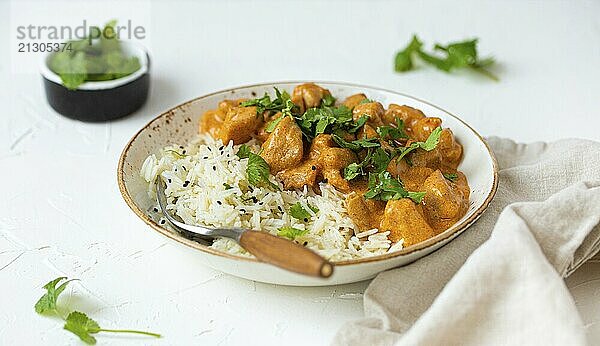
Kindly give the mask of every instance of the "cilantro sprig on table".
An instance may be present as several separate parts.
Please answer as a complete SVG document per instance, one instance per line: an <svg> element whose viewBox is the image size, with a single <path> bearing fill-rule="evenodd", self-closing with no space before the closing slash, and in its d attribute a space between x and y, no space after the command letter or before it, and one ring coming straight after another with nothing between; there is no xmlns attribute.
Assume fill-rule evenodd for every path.
<svg viewBox="0 0 600 346"><path fill-rule="evenodd" d="M46 291L35 304L35 311L40 314L53 315L57 316L65 320L64 329L69 331L78 336L84 342L88 344L96 344L96 338L91 334L96 334L100 332L123 333L127 333L140 334L159 338L161 335L156 333L136 330L111 329L101 328L99 324L84 313L77 311L70 312L65 318L60 307L57 303L59 296L74 279L69 280L65 277L59 277L42 286Z"/></svg>
<svg viewBox="0 0 600 346"><path fill-rule="evenodd" d="M478 57L477 47L478 39L467 40L458 42L454 42L444 46L438 43L435 44L434 49L435 53L429 53L423 50L423 42L414 34L412 38L407 46L396 54L394 64L396 72L405 72L414 69L414 60L415 56L419 56L423 61L445 72L450 72L454 70L467 68L479 73L495 81L500 80L497 76L488 70L487 68L494 64L495 60L490 57L482 59Z"/></svg>

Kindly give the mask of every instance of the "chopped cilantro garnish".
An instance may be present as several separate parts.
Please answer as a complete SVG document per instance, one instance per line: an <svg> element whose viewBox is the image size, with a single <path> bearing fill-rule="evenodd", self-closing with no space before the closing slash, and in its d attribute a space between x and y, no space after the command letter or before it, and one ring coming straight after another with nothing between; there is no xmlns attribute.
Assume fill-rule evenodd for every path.
<svg viewBox="0 0 600 346"><path fill-rule="evenodd" d="M352 113L350 109L343 105L338 107L321 106L320 108L313 108L309 109L301 116L296 119L305 136L311 139L322 133L332 133L336 129L343 129L347 127L352 127L354 124L352 120Z"/></svg>
<svg viewBox="0 0 600 346"><path fill-rule="evenodd" d="M363 167L361 164L357 163L351 163L351 164L345 167L343 171L343 175L344 179L349 180L351 180L357 177L362 174L363 174Z"/></svg>
<svg viewBox="0 0 600 346"><path fill-rule="evenodd" d="M321 105L330 107L334 105L336 100L332 95L329 94L324 96L321 102Z"/></svg>
<svg viewBox="0 0 600 346"><path fill-rule="evenodd" d="M293 240L298 237L305 235L309 231L307 230L302 230L297 228L285 226L278 229L278 236L283 237L285 237L291 240Z"/></svg>
<svg viewBox="0 0 600 346"><path fill-rule="evenodd" d="M303 220L312 216L301 204L302 203L298 202L296 203L290 207L289 214L293 217L300 220ZM320 210L318 208L313 206L309 204L307 204L308 208L314 213L316 213Z"/></svg>
<svg viewBox="0 0 600 346"><path fill-rule="evenodd" d="M452 182L455 182L458 178L458 177L457 173L443 173L444 178Z"/></svg>
<svg viewBox="0 0 600 346"><path fill-rule="evenodd" d="M379 147L374 150L368 149L367 154L363 161L359 163L352 163L344 168L343 173L343 177L347 180L351 180L361 175L365 175L367 170L372 171L376 173L380 173L386 169L391 159L389 155L380 147Z"/></svg>
<svg viewBox="0 0 600 346"><path fill-rule="evenodd" d="M248 165L246 171L248 180L250 184L256 186L261 183L263 183L275 190L279 190L278 186L269 180L270 172L270 168L266 161L258 154L250 153L248 160Z"/></svg>
<svg viewBox="0 0 600 346"><path fill-rule="evenodd" d="M358 103L360 104L363 104L375 102L376 101L366 98L362 100Z"/></svg>
<svg viewBox="0 0 600 346"><path fill-rule="evenodd" d="M409 198L416 203L420 203L425 195L425 192L411 192L406 190L403 186L400 180L393 178L389 172L385 171L378 174L369 174L368 190L364 195L365 198L385 201L401 199L402 198Z"/></svg>
<svg viewBox="0 0 600 346"><path fill-rule="evenodd" d="M266 133L271 133L277 126L282 119L286 116L292 116L292 110L293 110L295 106L293 102L292 101L288 99L285 106L281 111L282 115L275 119L269 122L265 128Z"/></svg>
<svg viewBox="0 0 600 346"><path fill-rule="evenodd" d="M373 166L374 172L378 173L382 172L386 170L391 160L391 158L386 152L386 151L381 148L377 148L371 157L371 162L369 163Z"/></svg>
<svg viewBox="0 0 600 346"><path fill-rule="evenodd" d="M402 119L396 118L397 126L395 127L386 125L377 127L376 131L382 139L388 139L393 140L406 139L410 137L405 133L404 128L404 124Z"/></svg>
<svg viewBox="0 0 600 346"><path fill-rule="evenodd" d="M248 181L251 185L256 186L261 183L265 184L275 190L279 190L278 186L269 180L270 172L270 168L266 161L259 155L251 152L248 146L244 144L240 146L236 155L242 159L248 158L248 165L246 171Z"/></svg>
<svg viewBox="0 0 600 346"><path fill-rule="evenodd" d="M340 147L350 149L354 151L358 151L366 148L379 147L380 145L378 138L375 137L371 138L366 138L355 140L349 142L345 140L337 134L332 134L332 138Z"/></svg>
<svg viewBox="0 0 600 346"><path fill-rule="evenodd" d="M235 154L241 159L243 159L248 158L251 152L249 147L246 144L242 144L239 148L237 153Z"/></svg>
<svg viewBox="0 0 600 346"><path fill-rule="evenodd" d="M355 133L367 122L368 118L368 116L366 115L361 115L352 126L347 129L347 132L351 133Z"/></svg>
<svg viewBox="0 0 600 346"><path fill-rule="evenodd" d="M261 114L266 111L273 112L277 112L282 111L287 108L289 112L295 107L287 91L280 92L278 88L274 88L276 95L275 99L271 100L271 98L266 92L263 97L249 100L240 103L240 106L244 107L255 106L257 107L257 114Z"/></svg>
<svg viewBox="0 0 600 346"><path fill-rule="evenodd" d="M408 147L399 148L399 154L396 159L399 161L403 158L409 153L419 148L424 150L429 151L433 150L437 145L439 141L442 130L441 127L436 127L431 133L425 142L415 142L411 143Z"/></svg>
<svg viewBox="0 0 600 346"><path fill-rule="evenodd" d="M265 130L267 133L271 133L276 127L279 123L284 117L284 115L282 115L277 118L269 122L265 128Z"/></svg>

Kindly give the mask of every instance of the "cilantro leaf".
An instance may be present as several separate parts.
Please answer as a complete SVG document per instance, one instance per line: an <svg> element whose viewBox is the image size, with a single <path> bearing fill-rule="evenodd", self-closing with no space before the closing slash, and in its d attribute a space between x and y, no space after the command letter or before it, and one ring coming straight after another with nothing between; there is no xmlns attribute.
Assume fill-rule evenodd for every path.
<svg viewBox="0 0 600 346"><path fill-rule="evenodd" d="M246 144L242 144L239 148L237 153L236 154L240 159L244 159L249 157L251 153L250 149Z"/></svg>
<svg viewBox="0 0 600 346"><path fill-rule="evenodd" d="M246 169L246 173L248 181L251 185L256 186L261 183L263 183L275 190L279 190L278 186L269 180L270 168L267 162L259 155L253 153L247 145L242 144L239 148L236 154L240 159L248 159L248 165Z"/></svg>
<svg viewBox="0 0 600 346"><path fill-rule="evenodd" d="M331 124L335 123L335 118L331 117L322 117L317 121L315 129L315 133L316 135L324 133L327 127Z"/></svg>
<svg viewBox="0 0 600 346"><path fill-rule="evenodd" d="M425 192L412 192L405 190L400 180L393 178L389 172L385 171L378 174L369 174L368 190L364 195L365 198L385 201L401 199L402 198L409 198L416 203L420 203L425 195Z"/></svg>
<svg viewBox="0 0 600 346"><path fill-rule="evenodd" d="M279 190L278 186L269 180L270 172L270 168L268 164L260 155L249 152L248 165L246 171L247 177L250 184L256 186L261 183L263 183L268 186L275 190Z"/></svg>
<svg viewBox="0 0 600 346"><path fill-rule="evenodd" d="M371 99L366 98L362 100L358 103L360 104L363 104L375 102L375 101Z"/></svg>
<svg viewBox="0 0 600 346"><path fill-rule="evenodd" d="M347 132L352 133L356 133L367 121L368 120L368 116L366 115L361 115L357 121L352 126L347 129Z"/></svg>
<svg viewBox="0 0 600 346"><path fill-rule="evenodd" d="M84 342L92 345L96 343L95 337L91 335L101 332L122 333L129 333L145 335L158 338L162 336L156 333L136 330L112 329L101 328L97 322L90 318L84 313L77 311L72 311L67 317L65 321L64 329L69 331L76 335Z"/></svg>
<svg viewBox="0 0 600 346"><path fill-rule="evenodd" d="M257 114L261 114L266 111L273 112L278 112L280 111L285 114L283 111L286 110L291 114L291 112L295 107L288 92L286 91L281 92L278 88L274 87L276 96L272 101L270 96L266 93L260 98L250 99L239 104L243 107L257 106Z"/></svg>
<svg viewBox="0 0 600 346"><path fill-rule="evenodd" d="M266 133L271 133L277 126L282 119L286 116L292 116L292 110L293 110L295 106L293 102L289 99L287 99L286 102L285 106L281 111L282 115L275 119L269 122L265 128Z"/></svg>
<svg viewBox="0 0 600 346"><path fill-rule="evenodd" d="M36 312L40 313L53 312L57 315L65 320L64 329L69 331L75 334L84 342L88 344L96 344L96 339L91 335L102 331L106 332L121 333L132 333L146 335L156 337L161 337L160 334L150 332L133 330L109 329L102 329L97 322L91 319L84 313L76 311L70 312L65 319L58 311L57 304L57 298L64 290L69 282L76 279L69 280L65 277L59 277L42 286L48 291L38 301L35 305Z"/></svg>
<svg viewBox="0 0 600 346"><path fill-rule="evenodd" d="M309 218L312 216L301 204L302 203L298 202L296 203L290 207L289 214L293 217L297 219L302 220ZM313 213L317 213L319 210L318 208L313 206L309 204L307 204L308 208L310 208Z"/></svg>
<svg viewBox="0 0 600 346"><path fill-rule="evenodd" d="M340 147L350 149L354 151L358 151L364 148L380 147L379 139L375 137L370 138L366 138L355 140L349 142L345 140L337 134L332 134L332 138Z"/></svg>
<svg viewBox="0 0 600 346"><path fill-rule="evenodd" d="M419 51L418 53L420 58L424 61L443 71L448 72L453 68L450 61L446 59L440 58L428 53L423 51Z"/></svg>
<svg viewBox="0 0 600 346"><path fill-rule="evenodd" d="M407 197L413 200L416 204L420 204L426 194L426 192L412 192L408 191L408 193Z"/></svg>
<svg viewBox="0 0 600 346"><path fill-rule="evenodd" d="M292 116L292 112L296 106L295 105L291 100L292 99L288 99L285 101L285 105L282 111L283 116ZM288 96L289 98L289 95Z"/></svg>
<svg viewBox="0 0 600 346"><path fill-rule="evenodd" d="M458 177L457 173L443 173L444 178L452 182L455 182L458 178Z"/></svg>
<svg viewBox="0 0 600 346"><path fill-rule="evenodd" d="M265 128L265 130L267 133L271 133L276 127L279 123L284 117L284 115L282 115L277 118L269 122Z"/></svg>
<svg viewBox="0 0 600 346"><path fill-rule="evenodd" d="M422 46L422 42L418 38L416 35L413 35L411 42L402 50L397 53L395 59L395 64L394 64L396 72L405 72L414 69L413 59L414 52L419 52Z"/></svg>
<svg viewBox="0 0 600 346"><path fill-rule="evenodd" d="M438 127L434 129L428 137L425 142L417 142L420 148L424 150L429 151L433 150L437 145L439 142L440 137L442 130L442 129L439 125Z"/></svg>
<svg viewBox="0 0 600 346"><path fill-rule="evenodd" d="M351 180L363 174L363 167L361 164L355 163L351 163L343 169L343 175L344 179L349 180Z"/></svg>
<svg viewBox="0 0 600 346"><path fill-rule="evenodd" d="M348 128L352 128L354 124L352 116L352 111L347 107L343 105L336 107L322 105L318 108L312 108L307 110L303 115L296 117L296 121L303 133L307 138L311 139L322 133L332 133L338 130L342 130Z"/></svg>
<svg viewBox="0 0 600 346"><path fill-rule="evenodd" d="M334 105L336 100L332 95L328 94L326 95L325 95L321 101L322 106L326 106L330 107Z"/></svg>
<svg viewBox="0 0 600 346"><path fill-rule="evenodd" d="M307 230L302 230L297 228L285 226L278 229L278 236L283 237L285 237L291 240L293 240L298 237L305 235L309 231Z"/></svg>
<svg viewBox="0 0 600 346"><path fill-rule="evenodd" d="M391 158L380 146L374 150L372 148L368 148L367 154L361 163L352 163L344 168L343 173L343 177L347 180L351 180L361 175L364 175L366 170L369 169L374 172L379 173L386 170Z"/></svg>
<svg viewBox="0 0 600 346"><path fill-rule="evenodd" d="M74 280L68 280L63 282L57 287L55 286L62 281L68 279L65 277L59 277L45 284L43 287L47 292L41 296L35 305L35 312L42 314L50 312L58 313L57 308L57 300L59 296L65 289L68 283Z"/></svg>
<svg viewBox="0 0 600 346"><path fill-rule="evenodd" d="M98 333L101 329L97 322L89 318L86 314L76 311L70 313L67 317L64 329L69 331L76 335L84 342L91 345L96 344L96 340L91 334Z"/></svg>
<svg viewBox="0 0 600 346"><path fill-rule="evenodd" d="M419 148L424 150L429 151L433 150L437 145L439 141L442 130L439 126L433 130L425 142L415 142L411 143L408 147L399 148L399 154L397 157L398 161L405 157L409 153Z"/></svg>
<svg viewBox="0 0 600 346"><path fill-rule="evenodd" d="M381 148L377 148L371 157L371 159L370 163L373 167L375 172L378 173L382 172L386 170L391 160L391 158L386 152L386 151Z"/></svg>
<svg viewBox="0 0 600 346"><path fill-rule="evenodd" d="M264 96L260 98L251 99L246 101L241 102L239 106L244 107L256 106L257 108L257 113L263 113L266 108L272 104L271 97L265 92Z"/></svg>
<svg viewBox="0 0 600 346"><path fill-rule="evenodd" d="M423 45L414 34L412 39L408 46L403 50L397 53L395 63L395 70L398 72L404 72L414 69L413 58L415 52L425 62L445 72L450 72L455 69L468 68L498 82L498 77L485 68L495 63L493 58L478 59L477 47L478 39L474 39L451 43L445 46L438 43L435 43L434 50L442 54L432 54L421 49Z"/></svg>
<svg viewBox="0 0 600 346"><path fill-rule="evenodd" d="M397 126L395 127L386 125L377 127L376 131L383 140L389 137L389 139L393 140L406 139L410 137L405 133L404 128L404 124L402 120L396 117Z"/></svg>

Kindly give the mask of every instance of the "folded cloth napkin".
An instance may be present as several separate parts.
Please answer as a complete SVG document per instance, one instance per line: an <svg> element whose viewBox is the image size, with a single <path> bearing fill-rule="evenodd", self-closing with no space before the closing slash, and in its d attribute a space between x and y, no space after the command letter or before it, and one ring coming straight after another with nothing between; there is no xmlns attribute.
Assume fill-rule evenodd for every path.
<svg viewBox="0 0 600 346"><path fill-rule="evenodd" d="M333 345L466 345L531 345L577 345L586 343L583 326L573 300L562 278L567 276L598 251L600 246L600 143L586 140L563 140L551 143L518 144L506 139L488 138L499 164L499 189L489 208L478 221L456 239L437 251L409 265L379 274L365 291L364 302L365 318L343 326L334 339Z"/></svg>

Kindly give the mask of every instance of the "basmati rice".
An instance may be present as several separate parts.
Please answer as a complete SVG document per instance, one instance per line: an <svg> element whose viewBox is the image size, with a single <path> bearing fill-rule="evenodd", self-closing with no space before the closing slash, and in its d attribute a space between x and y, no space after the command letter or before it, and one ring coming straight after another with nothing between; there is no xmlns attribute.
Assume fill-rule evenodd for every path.
<svg viewBox="0 0 600 346"><path fill-rule="evenodd" d="M392 245L388 238L389 232L379 232L375 229L354 234L355 227L345 208L345 196L326 182L319 185L321 195L308 188L293 191L283 190L283 186L271 176L271 181L281 187L281 192L262 187L250 186L246 178L247 159L240 159L236 155L239 146L234 146L231 141L227 146L207 135L200 135L186 146L173 145L165 147L158 157L153 154L147 157L141 168L140 174L149 183L148 192L155 199L154 181L159 176L166 182L167 210L179 216L185 223L217 227L235 227L265 231L276 235L281 227L288 226L309 231L295 240L332 261L348 260L372 256L402 249L402 241ZM252 256L232 240L218 237L211 246L221 251L240 256ZM311 214L307 221L293 218L289 213L290 207L298 202ZM256 153L260 148L256 141L250 141L247 145ZM155 212L153 207L149 212L152 217L160 219L160 214ZM318 212L313 213L307 204L318 208Z"/></svg>

